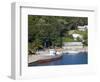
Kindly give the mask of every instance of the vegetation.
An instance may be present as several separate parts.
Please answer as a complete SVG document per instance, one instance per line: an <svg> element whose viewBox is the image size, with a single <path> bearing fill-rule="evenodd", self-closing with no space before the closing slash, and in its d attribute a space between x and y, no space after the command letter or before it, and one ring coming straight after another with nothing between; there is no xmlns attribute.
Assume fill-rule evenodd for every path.
<svg viewBox="0 0 100 82"><path fill-rule="evenodd" d="M84 46L87 46L88 44L88 30L84 31L81 31L75 30L75 33L79 34L83 36L83 41L82 41ZM79 41L80 41L80 40L79 39Z"/></svg>
<svg viewBox="0 0 100 82"><path fill-rule="evenodd" d="M86 21L88 21L86 17L71 17L55 16L41 16L29 15L28 18L28 45L29 53L35 53L37 50L47 48L62 47L62 42L64 41L66 42L71 41L69 42L73 41L72 37L69 37L68 32L68 31L73 30L77 30L77 27L79 25L87 25L88 22ZM87 35L85 34L80 32L80 34L84 34L84 39L87 39ZM79 31L75 31L77 32ZM86 42L85 43L86 45Z"/></svg>
<svg viewBox="0 0 100 82"><path fill-rule="evenodd" d="M74 42L74 39L71 37L63 37L63 42Z"/></svg>

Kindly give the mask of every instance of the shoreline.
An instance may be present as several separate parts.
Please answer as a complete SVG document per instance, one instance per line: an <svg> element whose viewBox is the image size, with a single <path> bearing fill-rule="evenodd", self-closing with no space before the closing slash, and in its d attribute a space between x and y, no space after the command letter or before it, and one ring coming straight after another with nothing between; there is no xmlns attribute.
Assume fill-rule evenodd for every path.
<svg viewBox="0 0 100 82"><path fill-rule="evenodd" d="M49 59L53 59L55 56L45 54L43 55L29 55L28 58L28 63L36 62L36 61ZM84 52L88 53L88 52L84 50L85 51L70 51L72 50L64 52L62 53L62 57L64 53L65 56L65 54L68 55L78 55L76 54L80 55L77 53L82 53L80 52L84 53ZM58 54L58 56L59 56L59 55Z"/></svg>
<svg viewBox="0 0 100 82"><path fill-rule="evenodd" d="M49 56L45 55L32 55L28 57L28 63L37 62L35 61L39 61L42 60L40 61L45 60L52 60L53 59L60 58L62 55L53 56L49 55L51 56L47 55Z"/></svg>

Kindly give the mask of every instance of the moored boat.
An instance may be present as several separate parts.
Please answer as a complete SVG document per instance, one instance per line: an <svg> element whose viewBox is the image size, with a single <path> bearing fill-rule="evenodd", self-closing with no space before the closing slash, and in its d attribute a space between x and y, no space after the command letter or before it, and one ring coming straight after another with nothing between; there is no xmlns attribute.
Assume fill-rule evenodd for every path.
<svg viewBox="0 0 100 82"><path fill-rule="evenodd" d="M32 62L43 63L53 61L54 61L61 58L63 54L62 51L57 51L54 49L50 49L48 54L43 53L45 54L43 54L30 56L29 61L28 59L28 63L34 63Z"/></svg>
<svg viewBox="0 0 100 82"><path fill-rule="evenodd" d="M61 58L62 56L62 54L58 54L54 55L43 55L31 56L31 60L28 61L28 63L39 62L37 63L42 63L47 62L54 61Z"/></svg>

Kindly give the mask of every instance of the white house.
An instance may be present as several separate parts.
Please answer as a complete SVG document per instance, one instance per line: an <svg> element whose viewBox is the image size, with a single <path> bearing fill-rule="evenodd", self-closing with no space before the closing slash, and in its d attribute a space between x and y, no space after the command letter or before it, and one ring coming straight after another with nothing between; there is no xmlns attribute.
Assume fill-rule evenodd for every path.
<svg viewBox="0 0 100 82"><path fill-rule="evenodd" d="M85 30L89 27L86 25L82 26L79 26L77 27L79 31L87 31Z"/></svg>
<svg viewBox="0 0 100 82"><path fill-rule="evenodd" d="M76 42L77 38L80 38L82 41L83 37L83 36L79 34L75 33L73 34L72 35L73 38Z"/></svg>

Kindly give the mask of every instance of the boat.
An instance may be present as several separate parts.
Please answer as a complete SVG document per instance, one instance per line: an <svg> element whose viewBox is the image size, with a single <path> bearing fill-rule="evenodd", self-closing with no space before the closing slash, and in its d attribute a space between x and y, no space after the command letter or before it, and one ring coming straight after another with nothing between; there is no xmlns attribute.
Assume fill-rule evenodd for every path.
<svg viewBox="0 0 100 82"><path fill-rule="evenodd" d="M52 61L58 60L58 59L62 58L62 54L58 54L54 55L42 55L38 56L36 60L34 62L34 58L32 62L32 60L28 62L29 64L34 63L46 63Z"/></svg>
<svg viewBox="0 0 100 82"><path fill-rule="evenodd" d="M44 54L46 53L38 55L34 55L30 57L28 62L29 64L34 63L43 63L57 60L61 58L63 54L62 51L57 51L54 49L50 49L48 54Z"/></svg>

